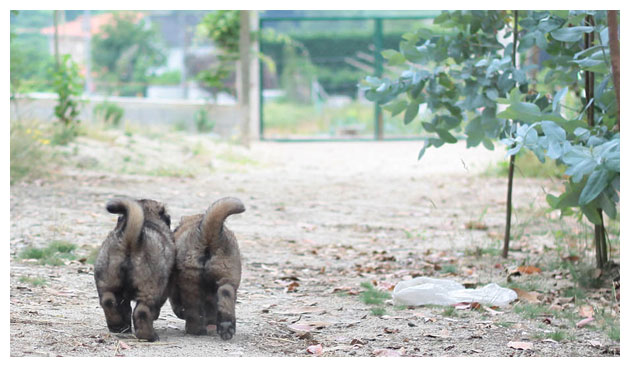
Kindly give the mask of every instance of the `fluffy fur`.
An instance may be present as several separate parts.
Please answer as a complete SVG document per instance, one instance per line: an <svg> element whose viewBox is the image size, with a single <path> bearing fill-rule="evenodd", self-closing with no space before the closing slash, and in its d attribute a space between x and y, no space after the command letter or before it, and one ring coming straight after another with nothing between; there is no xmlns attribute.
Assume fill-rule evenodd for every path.
<svg viewBox="0 0 630 367"><path fill-rule="evenodd" d="M106 207L109 212L120 215L115 229L110 232L101 247L95 263L95 280L101 306L104 311L109 330L116 333L131 332L131 323L132 317L136 338L154 341L159 339L153 328L153 321L158 318L160 309L168 297L170 277L173 269L175 254L174 240L170 227L170 217L167 213L163 204L152 200L136 200L125 198L118 198L109 201ZM136 303L133 313L130 303L133 299Z"/></svg>
<svg viewBox="0 0 630 367"><path fill-rule="evenodd" d="M229 215L245 212L245 207L239 199L227 197L214 202L204 214L182 217L180 224L174 233L177 250L177 255L174 274L174 283L169 300L175 314L186 321L186 333L199 335L206 334L208 325L216 325L217 333L225 340L231 339L235 333L236 323L235 307L237 290L240 284L241 272L241 262L239 249L235 236L223 223Z"/></svg>

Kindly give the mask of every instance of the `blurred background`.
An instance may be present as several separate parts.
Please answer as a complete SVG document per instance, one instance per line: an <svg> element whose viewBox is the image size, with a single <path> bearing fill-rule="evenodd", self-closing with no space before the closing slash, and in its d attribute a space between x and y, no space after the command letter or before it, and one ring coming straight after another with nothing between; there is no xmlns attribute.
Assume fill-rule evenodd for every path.
<svg viewBox="0 0 630 367"><path fill-rule="evenodd" d="M389 72L380 53L383 49L397 49L403 33L423 27L430 27L437 11L250 11L249 17L252 51L248 79L248 112L239 109L240 84L242 69L239 65L239 11L160 11L33 10L11 12L11 75L12 119L52 120L57 96L51 70L60 62L76 69L78 89L82 104L77 114L82 121L107 120L140 124L166 125L179 130L210 132L224 137L237 136L242 113L248 113L251 138L266 140L404 139L421 137L421 124L403 124L401 116L392 117L364 98L357 85L367 75L385 75Z"/></svg>

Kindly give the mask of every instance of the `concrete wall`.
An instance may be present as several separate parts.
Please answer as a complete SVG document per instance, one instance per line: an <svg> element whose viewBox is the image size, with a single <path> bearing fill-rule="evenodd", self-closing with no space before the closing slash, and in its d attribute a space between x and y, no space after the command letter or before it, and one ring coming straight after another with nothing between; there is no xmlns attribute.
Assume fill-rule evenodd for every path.
<svg viewBox="0 0 630 367"><path fill-rule="evenodd" d="M241 109L238 104L226 105L209 104L201 100L186 100L154 99L127 97L110 97L105 100L116 104L124 110L123 122L138 124L174 126L185 126L191 132L195 132L195 123L194 114L201 109L206 109L208 113L208 119L215 122L215 127L213 131L223 137L229 138L240 134ZM51 121L55 120L54 107L57 103L55 94L45 93L35 93L16 98L16 100L11 102L11 119ZM95 97L81 99L79 120L87 123L94 121L93 110L96 105L104 101L104 97Z"/></svg>

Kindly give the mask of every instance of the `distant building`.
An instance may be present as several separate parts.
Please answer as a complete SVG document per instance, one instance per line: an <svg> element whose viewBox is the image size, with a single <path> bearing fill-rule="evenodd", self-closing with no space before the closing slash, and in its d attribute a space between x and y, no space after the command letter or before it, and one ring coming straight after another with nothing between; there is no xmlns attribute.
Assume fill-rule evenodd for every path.
<svg viewBox="0 0 630 367"><path fill-rule="evenodd" d="M86 55L87 41L90 37L100 33L103 26L111 24L114 17L114 13L103 13L88 16L89 20L86 20L86 15L78 16L75 20L63 23L58 25L59 49L59 54L70 54L72 59L80 65L84 65L86 59L90 55ZM48 37L49 43L49 52L54 55L54 42L55 26L50 26L40 30L40 33ZM137 21L145 17L144 13L133 13Z"/></svg>

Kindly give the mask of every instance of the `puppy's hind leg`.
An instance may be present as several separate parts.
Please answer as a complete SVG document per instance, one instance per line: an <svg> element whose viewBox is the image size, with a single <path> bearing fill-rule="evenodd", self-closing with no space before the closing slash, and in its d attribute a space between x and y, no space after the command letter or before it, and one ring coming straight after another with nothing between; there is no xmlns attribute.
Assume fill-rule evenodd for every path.
<svg viewBox="0 0 630 367"><path fill-rule="evenodd" d="M236 297L236 291L231 284L224 284L218 288L217 293L217 332L223 340L228 340L232 338L235 333L236 323L235 311Z"/></svg>
<svg viewBox="0 0 630 367"><path fill-rule="evenodd" d="M133 314L133 318L135 330L135 334L137 338L141 339L145 339L151 342L159 340L157 333L155 333L153 326L154 315L149 306L143 303L138 303L135 308Z"/></svg>
<svg viewBox="0 0 630 367"><path fill-rule="evenodd" d="M122 297L117 297L113 292L103 292L100 301L100 303L104 311L107 324L110 332L117 333L131 333L131 308L129 300L122 299Z"/></svg>

